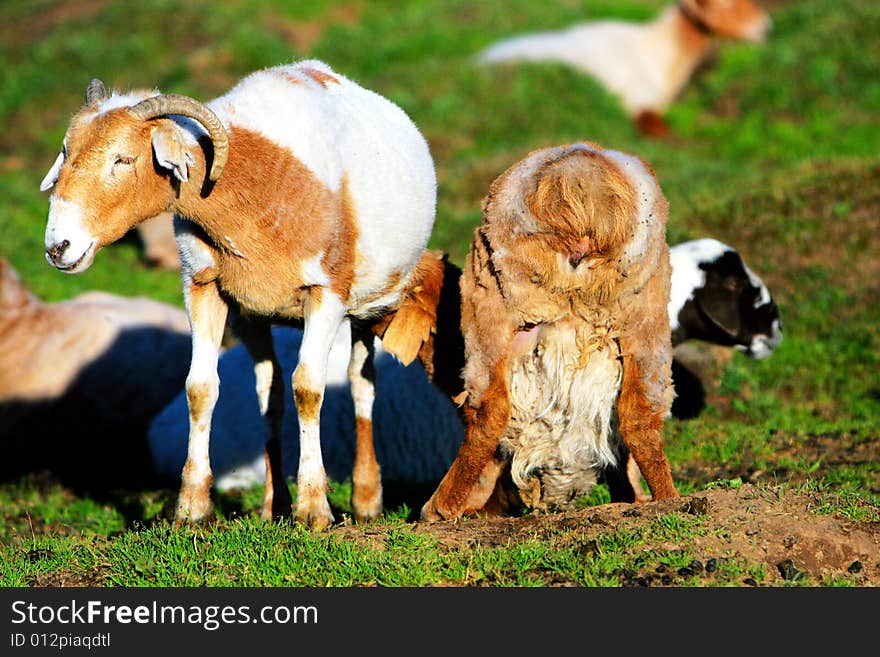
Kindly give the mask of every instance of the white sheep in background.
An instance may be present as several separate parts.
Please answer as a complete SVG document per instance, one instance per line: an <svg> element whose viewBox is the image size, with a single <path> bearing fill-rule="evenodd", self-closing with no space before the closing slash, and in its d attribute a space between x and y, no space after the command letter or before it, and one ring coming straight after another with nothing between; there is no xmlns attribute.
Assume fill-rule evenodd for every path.
<svg viewBox="0 0 880 657"><path fill-rule="evenodd" d="M146 430L153 417L180 392L185 380L190 353L189 322L183 309L142 297L128 298L101 292L88 292L66 301L46 303L25 289L11 265L0 257L0 440L5 454L0 470L5 478L47 469L67 482L94 487L129 486L150 480L153 475L146 446Z"/></svg>
<svg viewBox="0 0 880 657"><path fill-rule="evenodd" d="M478 55L479 62L492 64L521 61L552 61L564 63L595 78L621 101L626 111L646 134L659 135L667 131L662 115L677 96L719 38L740 39L757 42L764 40L771 24L769 16L750 0L682 0L665 8L651 21L640 23L618 20L602 20L582 23L561 31L526 34L505 39L490 46Z"/></svg>
<svg viewBox="0 0 880 657"><path fill-rule="evenodd" d="M393 103L338 74L321 61L311 60L251 73L224 95L205 104L180 95L158 95L144 100L128 95L108 94L100 80L89 85L86 105L72 118L61 153L40 188L52 189L45 241L47 262L67 274L87 270L100 248L119 239L135 225L164 211L174 211L186 306L192 327L192 360L186 383L190 425L188 447L175 519L199 521L212 514L209 444L213 410L219 393L217 360L227 314L253 359L259 406L269 428L264 518L290 513L291 500L283 480L279 438L284 405L281 369L272 347L270 322L289 322L305 328L292 385L299 422L299 456L296 519L319 531L335 521L326 498L327 480L322 458L319 421L329 351L340 326L349 318L352 328L350 374L358 428L352 503L358 520L374 519L382 510L381 483L370 432L373 397L373 326L399 303L429 239L435 215L436 177L427 142L407 115ZM390 347L385 348L413 352L410 345Z"/></svg>
<svg viewBox="0 0 880 657"><path fill-rule="evenodd" d="M781 321L766 285L748 268L735 248L708 237L670 247L672 271L669 318L675 352L691 340L734 347L747 355L768 353L781 341ZM430 383L420 362L405 367L384 351L377 340L376 357L378 395L374 410L374 429L377 454L385 482L391 481L411 507L422 503L450 467L464 435L462 421L450 398L456 391L455 384L445 383L443 392ZM217 420L211 443L211 460L217 474L216 487L223 490L263 483L262 440L258 430L260 419L249 359L243 347L233 347L220 357L219 368L223 384L215 412ZM352 402L347 386L346 355L349 341L347 328L342 328L332 348L328 368L328 386L322 413L322 438L328 473L335 480L344 482L351 470L351 450L356 438L352 429ZM153 420L148 433L149 447L156 472L165 477L176 477L186 457L187 415L185 394L181 393ZM286 369L295 367L302 332L292 328L272 329L279 355ZM296 464L298 427L295 413L286 413L283 428L286 463ZM725 332L698 319L703 312L738 323L739 331ZM451 371L462 371L463 355L450 347L451 357L438 352L438 360L445 361ZM458 330L457 319L439 329L436 340ZM448 288L458 296L457 276ZM680 371L672 365L678 391ZM286 474L296 475L292 467Z"/></svg>

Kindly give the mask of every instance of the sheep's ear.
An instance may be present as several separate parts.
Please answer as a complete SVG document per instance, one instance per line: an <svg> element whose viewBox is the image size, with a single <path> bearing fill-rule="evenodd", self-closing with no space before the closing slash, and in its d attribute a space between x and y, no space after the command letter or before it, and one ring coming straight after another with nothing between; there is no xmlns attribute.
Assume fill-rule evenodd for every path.
<svg viewBox="0 0 880 657"><path fill-rule="evenodd" d="M739 333L741 328L740 314L738 306L738 298L717 289L704 289L694 297L703 314L718 328L728 334L731 338L735 338Z"/></svg>
<svg viewBox="0 0 880 657"><path fill-rule="evenodd" d="M152 145L154 154L159 166L170 171L175 178L183 182L188 181L188 168L194 164L194 159L186 147L181 130L177 125L170 121L161 121L152 131Z"/></svg>

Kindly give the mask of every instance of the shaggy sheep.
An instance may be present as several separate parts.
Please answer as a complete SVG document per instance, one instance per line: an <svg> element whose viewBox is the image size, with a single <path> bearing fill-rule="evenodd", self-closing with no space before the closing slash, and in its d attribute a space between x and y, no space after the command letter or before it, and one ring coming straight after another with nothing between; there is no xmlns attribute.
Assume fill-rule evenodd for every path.
<svg viewBox="0 0 880 657"><path fill-rule="evenodd" d="M668 131L661 116L679 93L719 38L740 39L758 42L763 40L771 24L769 16L750 0L682 0L676 4L668 6L655 19L643 24L617 20L603 20L579 24L562 31L521 35L500 41L479 54L479 61L492 64L515 61L555 61L562 62L594 77L622 102L626 111L646 134L659 135Z"/></svg>
<svg viewBox="0 0 880 657"><path fill-rule="evenodd" d="M300 431L296 519L318 531L335 521L326 498L327 480L321 453L319 421L329 350L340 325L348 318L352 328L350 375L358 431L352 502L357 520L374 519L382 510L381 483L370 431L374 389L372 359L374 326L402 300L431 233L436 206L436 178L428 144L407 115L393 103L338 74L321 61L311 60L251 73L224 95L206 104L179 95L159 95L142 100L128 95L108 94L100 80L89 85L86 104L71 120L60 156L47 175L41 188L53 188L45 239L47 262L64 272L77 274L90 266L98 249L117 240L135 225L164 211L174 211L186 306L192 327L192 360L186 384L190 422L189 444L175 519L199 521L211 515L209 443L212 415L219 391L218 352L227 317L253 358L258 402L269 430L264 518L289 514L292 502L282 474L280 428L284 404L280 368L271 343L270 322L290 322L305 329L292 385ZM390 352L418 353L418 346L385 343ZM397 338L420 333L408 330Z"/></svg>
<svg viewBox="0 0 880 657"><path fill-rule="evenodd" d="M100 292L88 292L70 300L47 304L26 290L8 261L0 258L0 436L5 454L1 471L4 478L47 469L71 484L105 487L149 481L153 475L146 446L146 429L155 415L178 394L184 384L190 352L189 325L186 313L180 308L144 298L127 298Z"/></svg>
<svg viewBox="0 0 880 657"><path fill-rule="evenodd" d="M529 506L551 506L593 487L598 472L619 462L623 446L634 457L655 498L676 497L669 464L662 450L662 428L673 398L670 373L672 352L668 315L670 264L665 235L667 204L651 168L636 157L587 143L536 150L502 174L491 185L461 279L466 433L457 457L420 514L427 521L456 517L486 504L507 463L515 492Z"/></svg>

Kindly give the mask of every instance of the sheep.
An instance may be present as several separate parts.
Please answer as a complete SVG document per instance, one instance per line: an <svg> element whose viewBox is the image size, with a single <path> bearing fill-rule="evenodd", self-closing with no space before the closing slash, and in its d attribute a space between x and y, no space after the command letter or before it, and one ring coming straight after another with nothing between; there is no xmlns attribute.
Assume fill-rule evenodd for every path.
<svg viewBox="0 0 880 657"><path fill-rule="evenodd" d="M4 450L2 473L4 479L47 469L67 484L97 489L145 484L154 480L146 443L147 427L155 415L173 399L184 384L190 352L189 325L184 309L143 297L123 297L95 290L65 301L46 303L25 288L9 261L0 257L0 437Z"/></svg>
<svg viewBox="0 0 880 657"><path fill-rule="evenodd" d="M429 500L422 507L420 517L427 522L454 518L487 505L507 463L515 492L530 506L552 506L595 485L598 472L620 462L622 450L633 456L656 499L678 496L662 446L662 428L673 398L671 375L672 346L667 312L670 290L670 263L665 234L668 205L650 166L636 157L586 142L535 150L494 180L483 203L483 220L475 234L461 278L462 330L465 346L465 436L457 456Z"/></svg>
<svg viewBox="0 0 880 657"><path fill-rule="evenodd" d="M668 311L674 347L693 339L731 347L754 359L764 359L771 355L782 339L782 325L778 308L765 284L744 262L740 253L733 247L713 238L700 238L678 244L669 249L673 270L673 282Z"/></svg>
<svg viewBox="0 0 880 657"><path fill-rule="evenodd" d="M678 244L670 249L673 269L673 282L669 310L674 350L673 375L676 391L672 412L675 417L685 419L696 417L706 405L706 384L719 377L735 349L750 358L761 359L769 357L782 340L782 325L778 308L765 284L745 263L740 253L733 247L712 238L700 238Z"/></svg>
<svg viewBox="0 0 880 657"><path fill-rule="evenodd" d="M62 151L40 187L52 188L45 242L47 262L67 274L87 270L99 249L117 240L135 225L164 211L173 211L185 304L191 324L192 354L186 387L190 420L189 445L175 515L176 523L204 521L213 514L209 444L212 415L219 391L218 350L227 320L252 356L259 404L268 429L266 448L267 476L262 516L268 519L291 514L292 500L282 474L280 437L283 386L271 339L270 324L287 322L305 329L297 366L291 381L300 427L295 519L318 532L335 522L327 498L327 480L321 454L319 416L325 388L326 362L334 336L348 317L352 330L350 372L358 427L352 504L361 523L376 518L382 511L381 477L373 450L370 421L373 398L373 327L399 303L431 235L436 207L436 175L428 144L408 115L394 103L344 77L317 59L251 72L225 94L205 104L179 94L158 95L142 100L123 94L109 94L98 79L88 86L85 105L70 122ZM411 345L385 345L394 354L413 352ZM419 332L397 334L403 341Z"/></svg>
<svg viewBox="0 0 880 657"><path fill-rule="evenodd" d="M683 0L665 8L653 19L645 23L616 20L605 20L581 23L560 31L521 35L498 41L477 54L479 63L492 64L519 61L557 61L568 65L593 77L621 101L626 113L634 120L642 133L651 136L662 136L669 131L662 116L680 93L699 65L705 61L713 46L722 38L762 42L770 29L771 20L766 12L750 0Z"/></svg>

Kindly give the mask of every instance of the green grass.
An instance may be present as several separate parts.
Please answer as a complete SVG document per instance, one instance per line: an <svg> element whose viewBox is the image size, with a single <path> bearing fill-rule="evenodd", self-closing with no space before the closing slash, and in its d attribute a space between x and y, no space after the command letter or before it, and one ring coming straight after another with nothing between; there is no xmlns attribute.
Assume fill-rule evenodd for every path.
<svg viewBox="0 0 880 657"><path fill-rule="evenodd" d="M559 65L505 66L490 70L473 66L472 54L496 38L528 30L555 29L580 19L610 16L645 19L666 3L659 0L607 2L562 1L553 6L521 0L501 2L300 2L241 0L226 2L84 3L0 3L0 199L0 250L36 294L53 302L93 289L148 296L182 306L179 276L143 267L133 238L105 249L87 273L63 277L46 265L41 251L48 203L38 184L54 159L69 116L77 109L90 78L101 77L110 87L155 87L208 100L250 70L303 57L321 57L339 71L399 103L421 127L433 150L439 177L438 216L431 243L461 265L480 216L480 201L495 177L533 148L585 139L640 155L652 164L670 201L669 242L711 235L738 247L751 267L767 281L781 310L786 338L771 359L757 362L736 354L722 377L719 401L695 420L667 422L666 447L682 493L736 485L747 471L775 472L776 485L808 492L818 500L813 511L876 523L880 506L880 472L876 462L838 462L828 456L828 446L854 450L877 440L880 425L878 214L880 207L880 53L880 5L872 0L806 0L774 4L774 31L765 45L724 44L710 68L699 73L667 115L676 136L664 142L642 139L615 100L591 80ZM257 489L218 498L220 521L214 527L177 529L168 524L174 491L146 491L96 499L35 479L0 485L0 584L16 586L49 581L59 571L109 585L400 586L436 584L542 586L562 581L587 586L618 586L659 565L676 570L707 556L688 549L657 550L647 544L689 544L706 529L700 519L673 514L658 519L643 535L614 528L587 545L565 536L489 548L445 547L407 525L410 508L389 509L383 544L311 535L295 525L262 523L253 516L261 497ZM740 585L745 577L767 581L762 569L729 558L705 585ZM332 503L346 510L348 483L338 482ZM583 505L607 503L608 491L599 485ZM823 582L827 586L853 585L844 577Z"/></svg>

